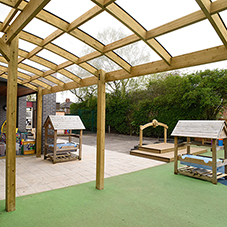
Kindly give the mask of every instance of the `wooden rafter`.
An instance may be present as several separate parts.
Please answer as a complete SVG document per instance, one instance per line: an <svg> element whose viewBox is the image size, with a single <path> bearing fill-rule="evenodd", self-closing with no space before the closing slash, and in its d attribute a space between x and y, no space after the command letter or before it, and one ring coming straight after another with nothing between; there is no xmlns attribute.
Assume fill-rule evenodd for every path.
<svg viewBox="0 0 227 227"><path fill-rule="evenodd" d="M196 1L201 8L203 12L207 18L210 22L216 32L222 41L226 48L227 48L227 30L223 22L218 14L215 14L211 15L211 11L212 3L211 4L210 0L196 0Z"/></svg>
<svg viewBox="0 0 227 227"><path fill-rule="evenodd" d="M94 7L69 25L64 21L60 20L60 19L55 17L47 12L46 11L42 11L38 14L37 18L38 18L66 32L66 31L70 34L79 39L83 42L89 45L100 52L101 52L104 47L104 45L103 45L93 38L85 33L76 28L95 16L102 12L103 10L97 7ZM109 58L127 71L130 72L130 70L131 66L125 61L114 53L109 53L108 56L113 56L113 58ZM65 32L56 31L51 37L49 36L44 42L43 40L43 44L47 44L55 39L64 33ZM107 5L114 1L108 1L104 4ZM92 68L90 67L91 66L83 68L86 70ZM60 21L57 24L56 21ZM89 72L92 73L94 72Z"/></svg>
<svg viewBox="0 0 227 227"><path fill-rule="evenodd" d="M158 73L173 70L190 67L220 61L227 60L227 51L224 45L212 48L183 55L177 56L172 58L171 66L166 64L163 64L162 60L157 61L136 66L133 66L130 74L123 70L117 70L106 74L106 82L114 81L116 80L127 79L133 77L141 76L145 75ZM76 85L75 83L71 82L65 84L65 88L69 90L75 88L90 86L96 84L97 84L97 80L93 80L89 78L81 79L81 85ZM53 87L51 91L56 92L60 91L57 86ZM47 90L43 90L45 95L51 92Z"/></svg>
<svg viewBox="0 0 227 227"><path fill-rule="evenodd" d="M9 44L20 32L33 18L37 15L50 0L30 0L29 2L24 9L18 16L14 21L6 30L6 34L4 34L4 38L6 43Z"/></svg>
<svg viewBox="0 0 227 227"><path fill-rule="evenodd" d="M30 66L20 62L18 62L18 67L31 73L32 74L34 74L34 76L29 76L25 74L21 74L25 76L19 76L25 79L20 83L23 84L28 83L39 78L44 78L54 83L63 88L64 88L64 82L63 82L55 77L51 76L45 72L42 71ZM1 68L4 74L5 73L7 72L7 67L3 67L3 65ZM7 63L5 59L1 57L0 58L0 62ZM55 72L56 71L51 72L54 74Z"/></svg>
<svg viewBox="0 0 227 227"><path fill-rule="evenodd" d="M171 62L171 55L154 39L147 41L146 39L146 35L147 31L136 21L128 14L116 4L114 3L106 7L106 11L116 18L117 19L131 30L142 40L156 52L167 64L170 64Z"/></svg>
<svg viewBox="0 0 227 227"><path fill-rule="evenodd" d="M42 65L46 67L51 69L51 73L47 73L44 75L49 75L58 72L71 79L78 83L80 83L80 78L76 76L75 75L75 74L68 72L70 71L65 70L60 72L58 65L54 64L54 63L47 60L41 57L34 55L29 58L30 60ZM29 53L25 51L19 50L19 55L25 59L27 59L27 57L29 54Z"/></svg>
<svg viewBox="0 0 227 227"><path fill-rule="evenodd" d="M112 3L116 1L117 0L90 0L101 7L105 7Z"/></svg>
<svg viewBox="0 0 227 227"><path fill-rule="evenodd" d="M8 15L4 21L1 29L2 32L5 32L6 29L9 24L15 16L17 14L18 10L19 9L11 9L10 13Z"/></svg>
<svg viewBox="0 0 227 227"><path fill-rule="evenodd" d="M12 9L11 10L7 17L6 18L3 23L3 25L1 29L2 32L6 32L5 31L7 27L13 19L17 13L18 11L17 7L18 7L23 0L16 0L14 4L14 8Z"/></svg>
<svg viewBox="0 0 227 227"><path fill-rule="evenodd" d="M86 63L82 65L83 64L78 64L78 57L71 53L61 48L56 45L49 42L45 42L46 39L47 41L47 38L43 40L43 39L40 38L26 32L21 32L20 37L22 39L26 41L31 42L34 44L39 46L30 52L24 59L34 56L33 52L34 54L37 50L37 54L41 48L44 49L44 48L62 57L71 61L66 64L64 64L64 67L67 67L74 64L77 64L92 74L96 74L94 73L98 70L97 69ZM58 32L62 33L62 31L60 29L53 33L58 34L60 33ZM56 70L62 69L63 68L58 65ZM78 78L75 78L76 81L78 81Z"/></svg>
<svg viewBox="0 0 227 227"><path fill-rule="evenodd" d="M19 78L20 78L22 79L18 79L18 83L23 84L21 85L26 85L26 87L28 83L32 81L33 83L39 85L37 86L42 86L43 88L50 89L51 87L45 83L41 81L37 80L39 78L34 79L33 76L30 76L24 73L20 72L17 73L17 74ZM0 66L0 70L5 73L9 73L8 72L8 68L4 66ZM6 74L5 74L4 78L8 79L8 75ZM37 77L36 75L35 77ZM34 85L33 87L35 87Z"/></svg>
<svg viewBox="0 0 227 227"><path fill-rule="evenodd" d="M153 49L170 65L172 59L168 52L159 44L155 38L159 36L176 30L209 18L204 14L204 10L200 10L168 23L148 31L147 31L123 10L116 4L114 0L92 0L96 5L71 23L69 23L54 15L42 9L35 16L39 19L54 26L57 30L44 39L42 39L31 34L21 31L19 37L38 46L29 52L19 50L20 57L18 60L19 67L24 67L23 62L25 59L29 59L50 69L48 71L36 74L33 69L31 73L35 75L29 80L25 80L21 83L32 82L42 77L59 86L59 89L66 89L76 82L76 88L90 83L84 83L84 78L82 81L79 77L64 69L75 64L83 68L95 76L97 71L98 70L86 62L104 55L105 55L125 70L126 75L131 75L135 67L133 67L115 53L114 50L142 40ZM119 20L135 33L134 34L106 45L104 45L92 37L80 30L79 27L104 11L106 11ZM89 45L95 49L95 51L82 57L78 57L59 47L51 42L65 33L67 33ZM216 25L216 31L224 37L224 45L226 40L225 35L225 29L223 29L222 24L216 14L227 9L227 0L218 0L214 2L210 2L203 0L198 0L198 1L209 5L209 15ZM63 63L58 65L57 65L36 55L44 49L46 49L68 60ZM12 0L0 0L0 2L13 8L11 14L17 10L20 10L22 14L28 6L28 2L21 0L14 1ZM74 80L75 82L65 83L50 75L57 72L62 73L67 77ZM0 22L0 30L4 27L7 31L11 26L8 26ZM15 21L19 19L16 17Z"/></svg>
<svg viewBox="0 0 227 227"><path fill-rule="evenodd" d="M217 13L223 11L227 9L227 1L225 0L218 0L214 2L211 4L211 14Z"/></svg>
<svg viewBox="0 0 227 227"><path fill-rule="evenodd" d="M120 66L121 67L128 72L130 72L131 66L130 64L129 64L124 60L113 52L108 54L103 51L105 46L100 42L89 35L78 29L74 29L74 30L70 32L71 35L85 43L101 53L105 55L110 59Z"/></svg>
<svg viewBox="0 0 227 227"><path fill-rule="evenodd" d="M45 45L49 43L61 35L65 32L66 32L77 38L88 45L102 53L103 53L103 51L104 45L99 42L92 37L83 32L76 28L80 26L88 20L94 17L103 11L104 10L99 7L94 7L86 13L70 24L52 15L45 11L41 11L36 17L60 29L56 31L44 40L42 44ZM114 53L109 53L108 56L113 56L113 58L109 58L127 71L130 72L130 70L129 70L131 66L125 61ZM91 66L83 68L86 70L92 68L90 67ZM90 73L94 73L92 72L90 71Z"/></svg>
<svg viewBox="0 0 227 227"><path fill-rule="evenodd" d="M68 27L67 32L69 32L82 25L96 16L102 12L103 12L103 9L98 6L96 6L94 7L78 18L71 23L70 23Z"/></svg>

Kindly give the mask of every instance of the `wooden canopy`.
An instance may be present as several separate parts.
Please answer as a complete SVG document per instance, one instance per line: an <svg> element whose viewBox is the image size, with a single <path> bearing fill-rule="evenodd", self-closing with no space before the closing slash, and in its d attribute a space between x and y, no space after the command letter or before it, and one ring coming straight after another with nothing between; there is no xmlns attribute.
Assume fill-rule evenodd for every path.
<svg viewBox="0 0 227 227"><path fill-rule="evenodd" d="M112 81L172 70L220 61L227 60L227 31L224 23L227 10L227 0L217 0L213 2L209 0L198 0L178 1L182 8L177 4L167 0L154 1L146 0L140 2L129 0L85 0L81 1L69 0L65 1L57 0L0 0L0 77L7 79L7 118L6 171L6 210L11 211L15 209L15 176L16 172L15 165L15 136L14 132L16 127L17 83L32 89L38 93L37 108L37 119L36 152L37 157L41 157L42 113L42 95L98 84L97 125L97 149L96 188L104 189L104 161L105 139L105 83ZM179 32L183 29L195 27L202 22L208 24L218 40L218 45L212 45L207 48L189 50L181 54L174 54L170 48L162 43L163 37L170 35L168 40L174 41L171 35L175 32ZM109 22L112 18L129 31L130 35L106 44L90 35L86 30L86 25L102 15L108 15L107 20L103 19L100 23ZM118 50L137 42L142 43L158 56L158 61L152 58L150 62L137 65L127 62L126 58L118 54ZM142 12L142 17L145 22L151 24L168 16L175 16L172 10L177 9L177 13L187 9L185 3L193 3L195 10L160 24L146 29L144 25L135 19L137 14ZM92 62L103 55L118 66L118 70L106 71L95 67ZM81 56L71 50L78 41L91 47L93 51ZM79 67L87 72L86 76L79 75L68 69L71 66ZM67 37L70 37L71 47L69 51L64 47ZM206 35L203 41L213 42L215 36ZM78 8L83 4L91 6L86 12ZM151 19L152 14L159 10L160 17ZM132 9L136 9L134 16L126 12ZM161 3L158 8L146 5ZM43 32L46 25L50 27L47 33ZM68 80L61 80L56 74L61 75ZM69 12L65 15L69 18L61 18L62 13ZM20 47L21 43L25 43L26 50ZM55 57L61 58L61 62L54 61ZM51 53L53 57L48 57L47 53ZM58 6L57 13L53 10ZM194 37L199 38L198 33ZM33 32L29 31L32 26ZM92 27L97 27L97 23ZM188 46L187 41L184 46ZM190 43L194 48L194 43Z"/></svg>
<svg viewBox="0 0 227 227"><path fill-rule="evenodd" d="M0 0L0 8L5 4L9 10L9 14L0 23L0 30L3 34L0 40L0 62L5 63L0 65L0 76L4 78L8 78L8 71L7 64L10 57L8 44L18 35L19 39L27 42L32 46L31 50L19 49L17 82L36 91L40 88L43 90L43 94L53 93L70 89L97 84L98 73L98 69L93 66L90 61L98 58L104 55L119 66L119 70L107 72L105 76L105 81L111 81L150 74L214 62L225 60L227 59L227 30L221 15L226 12L227 4L226 0L219 0L212 2L209 0L196 0L191 2L196 2L198 10L182 17L174 20L160 26L147 30L136 20L126 12L128 7L123 8L117 3L121 4L121 0L91 0L94 6L89 10L73 20L71 23L56 15L44 8L53 1L52 7L63 2L52 0L32 0L28 1L18 0ZM174 56L158 39L164 35L169 34L184 28L193 26L203 21L207 21L213 28L220 40L221 45L212 47L208 49L200 50L190 53L185 53L179 56ZM93 37L81 29L81 25L85 25L100 15L106 13L113 17L126 27L131 30L132 34L122 39L106 45ZM126 46L130 45L139 41L143 42L160 57L160 60L140 65L132 65L126 61L123 57L117 54L117 50ZM93 48L93 52L79 57L55 43L60 37L63 41L66 34L77 40L79 40ZM32 24L35 19L51 25L54 31L49 35L42 38L43 34L32 34L23 29L31 22ZM68 70L68 66L76 65L82 68L88 72L88 76L84 78ZM52 57L48 59L41 57L40 53L45 50L51 52L56 55L60 56L63 61L59 64L55 63ZM55 76L56 73L60 74L67 78L69 82L65 82ZM173 4L169 12L175 8L182 10L178 6ZM31 63L43 66L44 71ZM149 21L150 15L142 15ZM166 8L163 0L163 10ZM133 1L128 1L132 5ZM208 36L205 40L209 40Z"/></svg>

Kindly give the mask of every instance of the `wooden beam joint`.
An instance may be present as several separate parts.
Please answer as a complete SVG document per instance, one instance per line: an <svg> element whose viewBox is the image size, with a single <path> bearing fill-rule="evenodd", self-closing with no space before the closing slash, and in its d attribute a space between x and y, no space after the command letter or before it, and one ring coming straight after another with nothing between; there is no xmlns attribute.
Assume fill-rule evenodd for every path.
<svg viewBox="0 0 227 227"><path fill-rule="evenodd" d="M6 44L5 43L1 37L0 39L0 52L3 56L9 63L10 59L10 49L8 45Z"/></svg>

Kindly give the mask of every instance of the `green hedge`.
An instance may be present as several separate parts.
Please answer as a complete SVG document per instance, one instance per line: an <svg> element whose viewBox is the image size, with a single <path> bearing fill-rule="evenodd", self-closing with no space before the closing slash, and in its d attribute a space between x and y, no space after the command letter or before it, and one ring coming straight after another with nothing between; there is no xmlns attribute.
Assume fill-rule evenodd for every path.
<svg viewBox="0 0 227 227"><path fill-rule="evenodd" d="M216 119L224 108L226 108L227 92L227 70L205 70L193 74L183 75L165 75L161 74L155 77L151 76L149 81L145 90L137 90L126 94L123 99L118 91L106 95L106 126L110 126L113 131L124 134L130 134L139 135L139 126L150 122L155 119L168 125L168 135L170 135L178 120L209 120ZM83 109L96 110L97 98L95 97L78 104L72 104L70 108L72 114L77 109ZM151 128L144 130L144 136L157 137L163 137L163 127Z"/></svg>

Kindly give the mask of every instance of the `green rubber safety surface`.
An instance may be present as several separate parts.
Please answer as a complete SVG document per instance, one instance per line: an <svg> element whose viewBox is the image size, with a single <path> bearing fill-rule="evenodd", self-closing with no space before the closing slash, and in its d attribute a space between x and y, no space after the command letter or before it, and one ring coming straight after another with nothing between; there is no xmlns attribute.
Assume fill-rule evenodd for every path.
<svg viewBox="0 0 227 227"><path fill-rule="evenodd" d="M0 227L16 226L18 227L43 226L53 227L64 226L87 226L91 227L104 226L128 226L132 227L157 226L175 226L207 226L227 226L226 208L227 200L227 187L219 183L215 186L210 182L179 175L173 175L173 163L169 163L164 165L105 179L105 189L100 191L95 188L95 181L60 189L19 197L16 198L16 211L7 213L5 210L5 200L0 201Z"/></svg>

